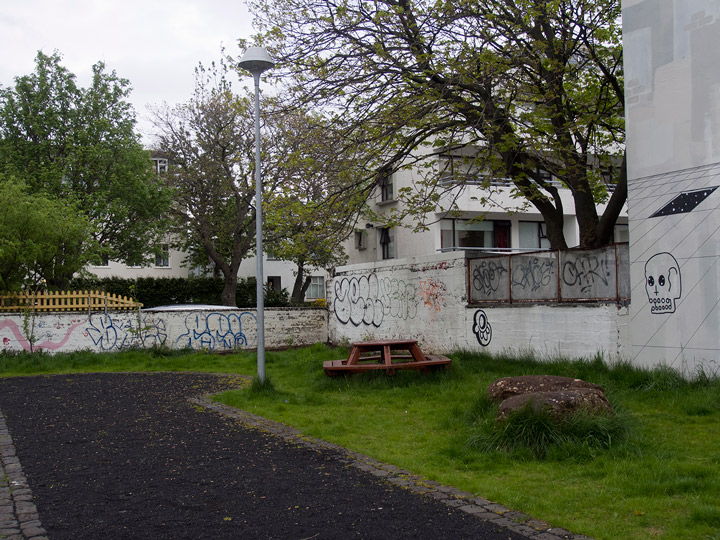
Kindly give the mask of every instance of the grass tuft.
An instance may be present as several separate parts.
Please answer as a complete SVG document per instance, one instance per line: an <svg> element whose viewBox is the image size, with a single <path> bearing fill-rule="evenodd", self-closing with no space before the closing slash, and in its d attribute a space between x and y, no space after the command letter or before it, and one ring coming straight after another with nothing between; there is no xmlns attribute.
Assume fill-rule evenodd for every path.
<svg viewBox="0 0 720 540"><path fill-rule="evenodd" d="M628 417L624 415L595 415L588 411L579 411L573 415L561 418L546 411L535 409L530 404L511 414L505 422L497 423L495 419L496 407L481 406L482 416L476 423L468 440L469 446L487 454L502 452L516 458L561 461L565 460L584 461L596 457L600 451L613 449L628 442L632 431Z"/></svg>
<svg viewBox="0 0 720 540"><path fill-rule="evenodd" d="M255 397L264 396L271 396L277 394L277 391L271 379L266 376L263 381L258 377L254 377L248 389L249 393Z"/></svg>

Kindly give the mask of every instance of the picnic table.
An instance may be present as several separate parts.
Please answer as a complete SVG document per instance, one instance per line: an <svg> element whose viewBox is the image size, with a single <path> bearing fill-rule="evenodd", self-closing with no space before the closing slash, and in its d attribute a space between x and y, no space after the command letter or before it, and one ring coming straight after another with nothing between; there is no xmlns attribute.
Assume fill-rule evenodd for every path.
<svg viewBox="0 0 720 540"><path fill-rule="evenodd" d="M352 348L347 359L323 362L323 369L328 376L343 374L361 373L376 370L382 370L391 375L398 369L412 369L424 371L448 366L452 363L449 357L423 354L416 340L409 340L397 339L395 340L383 340L356 342L352 344Z"/></svg>

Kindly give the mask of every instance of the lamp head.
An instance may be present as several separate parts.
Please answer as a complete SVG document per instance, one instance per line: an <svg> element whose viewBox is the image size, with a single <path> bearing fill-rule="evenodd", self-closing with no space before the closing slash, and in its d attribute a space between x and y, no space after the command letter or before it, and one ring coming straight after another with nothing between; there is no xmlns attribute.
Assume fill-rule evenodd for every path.
<svg viewBox="0 0 720 540"><path fill-rule="evenodd" d="M250 47L245 52L238 64L239 67L248 71L253 75L261 73L272 68L275 64L265 48L261 47Z"/></svg>

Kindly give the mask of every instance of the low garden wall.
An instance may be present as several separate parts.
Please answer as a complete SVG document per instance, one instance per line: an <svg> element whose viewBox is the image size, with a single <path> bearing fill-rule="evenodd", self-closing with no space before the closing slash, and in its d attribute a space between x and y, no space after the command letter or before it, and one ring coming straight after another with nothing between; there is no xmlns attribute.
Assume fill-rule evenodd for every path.
<svg viewBox="0 0 720 540"><path fill-rule="evenodd" d="M478 263L461 253L445 253L425 257L340 267L328 288L329 326L330 341L335 344L374 339L417 339L425 352L440 353L461 349L513 354L531 352L540 358L561 357L591 357L601 353L607 360L625 357L630 346L628 310L625 303L598 299L582 302L559 302L555 301L517 303L492 301L481 302L470 298L473 291L473 275Z"/></svg>
<svg viewBox="0 0 720 540"><path fill-rule="evenodd" d="M172 349L189 348L199 350L222 351L256 348L257 340L256 310L231 309L220 306L179 306L127 312L85 312L38 314L33 318L30 314L14 314L0 316L0 348L11 351L40 350L51 352L67 352L80 350L115 351L136 347L166 346ZM328 341L327 311L320 308L265 308L265 344L267 348L279 348L295 345L306 345Z"/></svg>

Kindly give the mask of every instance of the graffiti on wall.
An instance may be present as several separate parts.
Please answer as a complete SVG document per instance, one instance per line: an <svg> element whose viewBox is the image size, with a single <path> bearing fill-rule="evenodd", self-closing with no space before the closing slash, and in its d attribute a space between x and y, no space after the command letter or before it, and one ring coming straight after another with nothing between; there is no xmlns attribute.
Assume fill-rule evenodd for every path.
<svg viewBox="0 0 720 540"><path fill-rule="evenodd" d="M651 314L663 314L674 313L676 309L676 302L681 298L682 292L681 275L680 268L677 261L673 255L667 252L661 252L651 257L645 264L645 288L651 308Z"/></svg>
<svg viewBox="0 0 720 540"><path fill-rule="evenodd" d="M186 332L176 340L176 345L181 348L207 349L212 351L218 349L235 349L249 344L243 329L243 321L256 320L255 313L245 312L239 314L214 312L209 314L195 313L188 315L185 319Z"/></svg>
<svg viewBox="0 0 720 540"><path fill-rule="evenodd" d="M597 285L603 285L606 287L610 285L610 279L614 274L614 269L611 270L611 266L606 253L603 257L594 254L590 255L585 255L563 262L562 279L564 284L570 287L579 287L583 293L588 293Z"/></svg>
<svg viewBox="0 0 720 540"><path fill-rule="evenodd" d="M94 345L104 351L120 350L135 347L150 347L163 345L167 338L167 334L165 321L147 318L143 319L121 318L114 319L105 313L93 313L88 322L88 326L85 331L85 335L91 339Z"/></svg>
<svg viewBox="0 0 720 540"><path fill-rule="evenodd" d="M512 281L512 285L516 288L527 289L534 292L542 288L546 287L552 283L554 264L554 260L546 258L531 257L523 260L521 264L513 264Z"/></svg>
<svg viewBox="0 0 720 540"><path fill-rule="evenodd" d="M434 311L440 312L446 305L445 294L446 296L447 290L445 284L431 278L419 282L420 295L424 305Z"/></svg>
<svg viewBox="0 0 720 540"><path fill-rule="evenodd" d="M621 271L629 257L627 244L619 244L592 250L574 250L548 251L541 254L515 254L471 259L469 263L470 269L469 294L471 302L522 302L526 301L543 302L598 300L629 298L629 275Z"/></svg>
<svg viewBox="0 0 720 540"><path fill-rule="evenodd" d="M74 330L87 322L83 320L73 320L66 328L58 322L50 328L44 321L37 322L37 331L34 336L35 344L32 346L30 341L24 334L23 330L12 320L4 320L0 322L0 330L7 328L15 338L18 344L26 351L30 351L33 349L39 349L55 351L64 346L68 341ZM3 337L3 346L7 347L11 345L11 340L7 337ZM58 332L62 335L55 341L52 340L57 336ZM65 330L64 335L61 330Z"/></svg>
<svg viewBox="0 0 720 540"><path fill-rule="evenodd" d="M481 261L476 264L472 271L473 289L488 297L499 290L502 275L509 271L503 266L503 261L488 260L490 261Z"/></svg>
<svg viewBox="0 0 720 540"><path fill-rule="evenodd" d="M378 278L377 274L373 273L366 276L335 279L333 310L337 318L342 324L363 325L379 327L387 316L404 320L413 319L417 316L418 294L415 285L390 277Z"/></svg>
<svg viewBox="0 0 720 540"><path fill-rule="evenodd" d="M473 325L472 330L481 346L485 347L490 344L492 337L492 328L486 314L483 310L477 310L474 315Z"/></svg>

